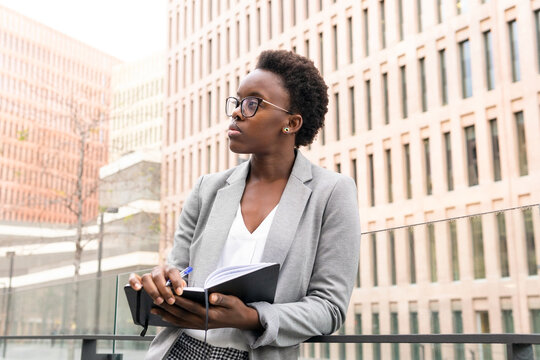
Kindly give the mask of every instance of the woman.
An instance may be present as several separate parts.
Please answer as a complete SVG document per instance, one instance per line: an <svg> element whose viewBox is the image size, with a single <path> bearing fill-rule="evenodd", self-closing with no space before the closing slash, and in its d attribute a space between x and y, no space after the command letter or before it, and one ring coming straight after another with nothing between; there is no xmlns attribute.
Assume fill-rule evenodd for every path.
<svg viewBox="0 0 540 360"><path fill-rule="evenodd" d="M297 359L300 343L315 335L330 334L339 329L344 321L358 265L360 233L356 188L351 178L323 169L311 163L296 149L311 143L324 121L328 103L327 86L310 60L288 51L264 51L260 56L255 70L248 74L239 85L237 98L227 98L226 111L232 120L228 132L231 152L251 154L250 161L223 172L202 176L185 202L167 265L157 267L143 277L131 274L130 283L137 291L143 286L161 308L153 311L167 321L178 326L164 329L153 342L146 359ZM274 304L262 302L245 304L233 295L213 294L209 298L208 339L204 343L205 307L173 294L165 284L168 279L179 295L186 283L179 276L179 268L194 267L189 279L190 286L202 286L208 274L218 267L259 262L276 262L281 266Z"/></svg>

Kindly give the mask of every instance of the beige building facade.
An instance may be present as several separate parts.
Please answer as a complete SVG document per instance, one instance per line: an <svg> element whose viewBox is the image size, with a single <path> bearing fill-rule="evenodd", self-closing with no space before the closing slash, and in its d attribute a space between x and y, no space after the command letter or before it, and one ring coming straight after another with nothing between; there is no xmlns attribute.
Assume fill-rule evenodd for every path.
<svg viewBox="0 0 540 360"><path fill-rule="evenodd" d="M324 129L310 147L302 150L312 161L324 167L350 175L356 180L363 233L358 283L352 298L345 334L363 333L540 332L540 297L538 269L540 262L540 208L540 191L540 1L450 0L431 1L423 0L340 0L192 1L169 1L166 97L163 141L162 213L164 228L160 249L162 257L171 246L175 224L183 202L199 175L224 170L244 160L228 150L226 131L229 120L224 113L224 98L235 94L240 79L255 67L257 56L263 49L290 49L313 60L329 86L330 103ZM420 358L420 347L363 346L303 345L303 357L338 358L378 358ZM499 348L465 347L422 347L426 358L460 358L462 352L475 352L477 358L501 358ZM484 214L452 221L437 220Z"/></svg>
<svg viewBox="0 0 540 360"><path fill-rule="evenodd" d="M109 130L110 134L110 160L114 161L125 154L136 151L161 151L162 133L165 67L164 54L160 52L134 62L125 63L117 65L113 68L111 81L112 87L112 95L111 118Z"/></svg>

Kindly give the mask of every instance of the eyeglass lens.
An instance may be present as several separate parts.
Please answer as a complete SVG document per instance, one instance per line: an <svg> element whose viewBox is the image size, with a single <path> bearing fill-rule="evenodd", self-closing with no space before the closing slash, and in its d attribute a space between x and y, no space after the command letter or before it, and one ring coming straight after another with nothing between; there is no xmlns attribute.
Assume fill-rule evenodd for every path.
<svg viewBox="0 0 540 360"><path fill-rule="evenodd" d="M244 117L249 117L254 116L258 109L259 105L259 99L251 97L247 97L240 101L241 107L241 112ZM232 116L233 112L237 108L239 103L238 99L233 97L229 97L226 101L226 116Z"/></svg>

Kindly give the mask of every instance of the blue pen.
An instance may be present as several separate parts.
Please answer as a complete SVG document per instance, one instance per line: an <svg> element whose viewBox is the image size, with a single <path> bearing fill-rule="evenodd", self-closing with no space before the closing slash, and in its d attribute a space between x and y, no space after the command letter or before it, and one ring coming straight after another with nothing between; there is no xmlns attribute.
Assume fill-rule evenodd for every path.
<svg viewBox="0 0 540 360"><path fill-rule="evenodd" d="M187 275L191 272L192 272L193 268L190 266L188 266L188 267L181 271L180 274L181 278L185 277ZM166 286L171 286L171 282L169 279L166 283Z"/></svg>

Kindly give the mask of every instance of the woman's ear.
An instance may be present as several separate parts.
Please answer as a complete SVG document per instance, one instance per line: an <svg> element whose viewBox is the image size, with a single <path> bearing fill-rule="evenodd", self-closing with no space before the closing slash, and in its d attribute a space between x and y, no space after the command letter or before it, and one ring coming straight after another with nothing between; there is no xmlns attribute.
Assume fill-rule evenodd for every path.
<svg viewBox="0 0 540 360"><path fill-rule="evenodd" d="M290 115L288 118L288 123L289 133L294 134L298 132L302 126L303 122L302 116L299 114L293 114L295 115Z"/></svg>

